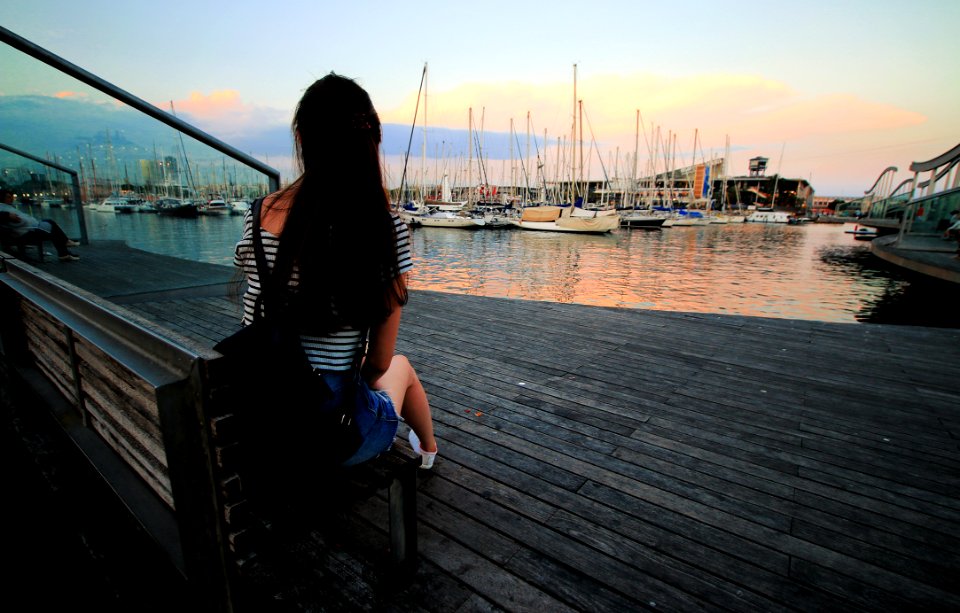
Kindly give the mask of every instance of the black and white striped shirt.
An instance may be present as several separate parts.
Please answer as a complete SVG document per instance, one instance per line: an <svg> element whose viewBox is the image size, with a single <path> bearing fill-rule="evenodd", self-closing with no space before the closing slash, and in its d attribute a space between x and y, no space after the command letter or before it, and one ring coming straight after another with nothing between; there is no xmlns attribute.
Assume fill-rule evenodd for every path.
<svg viewBox="0 0 960 613"><path fill-rule="evenodd" d="M316 369L327 371L348 371L352 367L357 352L361 350L362 331L351 328L345 328L325 337L301 335L301 342L312 366ZM253 322L255 304L261 291L261 286L256 264L252 238L252 211L245 214L242 238L236 245L234 262L246 275L247 287L243 297L243 324L247 325ZM396 213L391 213L397 237L397 269L401 275L412 269L409 229ZM261 235L267 264L272 268L276 257L279 241L277 237L261 228ZM300 278L295 265L291 273L290 285L295 286Z"/></svg>

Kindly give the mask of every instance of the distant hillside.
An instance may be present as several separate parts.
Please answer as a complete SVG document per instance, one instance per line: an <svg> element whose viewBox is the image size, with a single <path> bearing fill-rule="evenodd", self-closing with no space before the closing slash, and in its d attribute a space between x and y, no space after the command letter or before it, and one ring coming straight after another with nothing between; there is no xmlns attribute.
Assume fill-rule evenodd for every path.
<svg viewBox="0 0 960 613"><path fill-rule="evenodd" d="M87 160L92 157L99 168L105 168L109 162L110 151L122 170L123 163L135 164L136 160L178 155L179 139L173 129L158 121L124 105L67 98L30 95L18 96L0 96L0 142L40 157L54 156L68 167L78 167L78 155ZM254 126L245 135L228 142L231 146L256 156L290 156L292 149L289 126ZM383 147L386 155L404 155L410 146L410 156L416 160L422 156L422 129L418 126L414 129L411 143L411 126L398 124L385 124L383 128ZM467 156L467 131L437 127L428 129L427 158ZM500 132L488 132L483 136L484 156L490 159L505 159L510 149L510 135ZM219 158L219 154L211 156L211 150L184 137L191 161ZM20 166L23 160L0 149L0 166ZM477 159L480 136L474 134L473 157ZM204 129L185 112L180 118Z"/></svg>
<svg viewBox="0 0 960 613"><path fill-rule="evenodd" d="M106 144L108 128L111 144L116 148L149 147L151 151L154 143L166 143L173 140L173 131L168 127L125 106L39 96L1 96L0 101L0 132L4 143L42 157L46 152L62 154L78 149L85 150L87 146L96 147Z"/></svg>
<svg viewBox="0 0 960 613"><path fill-rule="evenodd" d="M110 148L117 162L177 155L180 139L172 128L125 105L43 96L0 96L0 142L40 157L55 156L68 166L75 167L78 154L85 159L92 157L98 165L107 163ZM188 137L183 138L190 160L200 160L212 157L219 158L220 154L211 155L210 149L197 143ZM260 141L272 144L270 154L289 154L289 135L282 133ZM6 166L19 164L19 158L0 149L0 162ZM252 141L241 143L228 143L245 152ZM180 117L196 125L187 114Z"/></svg>

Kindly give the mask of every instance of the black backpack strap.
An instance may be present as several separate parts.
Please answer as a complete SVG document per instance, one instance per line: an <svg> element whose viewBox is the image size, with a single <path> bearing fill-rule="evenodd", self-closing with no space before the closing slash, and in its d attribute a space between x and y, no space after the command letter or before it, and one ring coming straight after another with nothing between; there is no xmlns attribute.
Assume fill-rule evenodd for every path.
<svg viewBox="0 0 960 613"><path fill-rule="evenodd" d="M260 217L264 198L262 197L254 201L251 207L252 223L252 242L260 286L260 293L254 306L254 318L263 317L266 309L265 300L268 295L276 298L284 289L283 280L279 278L275 263L275 268L271 270L266 259L260 228ZM360 349L355 356L352 371L355 378L359 380L362 361L365 356L369 330L365 329L362 333L360 344Z"/></svg>
<svg viewBox="0 0 960 613"><path fill-rule="evenodd" d="M271 270L267 262L263 245L260 224L260 216L264 197L255 200L251 208L252 243L260 287L260 293L257 298L254 307L254 320L264 316L266 299L267 295L274 293L269 289L272 283Z"/></svg>
<svg viewBox="0 0 960 613"><path fill-rule="evenodd" d="M261 234L261 215L264 198L259 198L252 204L251 211L253 217L252 240L257 269L261 287L261 296L263 300L262 309L266 310L266 304L271 304L276 309L283 310L287 305L285 294L288 290L289 275L290 271L289 257L284 257L285 252L279 248L271 268L267 262Z"/></svg>
<svg viewBox="0 0 960 613"><path fill-rule="evenodd" d="M263 293L264 280L269 278L270 274L270 269L267 263L264 250L260 228L260 215L264 198L262 197L255 200L251 207L252 223L252 240L257 270L261 283L261 296Z"/></svg>

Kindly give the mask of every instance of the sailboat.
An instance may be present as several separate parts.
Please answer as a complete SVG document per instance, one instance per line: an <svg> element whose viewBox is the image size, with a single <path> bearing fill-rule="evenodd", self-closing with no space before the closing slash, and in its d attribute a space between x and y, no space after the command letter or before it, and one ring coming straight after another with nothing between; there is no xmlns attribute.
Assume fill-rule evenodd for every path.
<svg viewBox="0 0 960 613"><path fill-rule="evenodd" d="M400 208L399 213L402 220L410 227L438 227L472 229L484 227L484 220L470 215L465 209L467 202L453 202L447 176L444 176L441 199L430 201L425 196L425 180L427 129L426 113L427 63L423 70L424 107L423 144L420 195L420 201L411 203Z"/></svg>
<svg viewBox="0 0 960 613"><path fill-rule="evenodd" d="M619 225L619 217L615 215L602 215L591 217L571 215L574 207L570 206L563 207L562 206L544 206L526 207L519 218L510 219L510 223L519 228L529 230L581 233L606 233L611 231Z"/></svg>
<svg viewBox="0 0 960 613"><path fill-rule="evenodd" d="M741 223L745 221L746 217L742 213L738 214L734 214L729 208L727 196L728 196L728 167L730 155L730 139L728 134L725 141L725 149L721 173L723 175L721 184L720 205L720 212L711 218L710 222L715 224L732 223Z"/></svg>
<svg viewBox="0 0 960 613"><path fill-rule="evenodd" d="M571 204L566 206L557 206L553 205L524 207L519 218L510 218L510 223L519 228L526 230L600 234L609 232L618 227L620 223L620 219L615 210L584 210L576 207L576 155L571 155ZM576 74L576 65L574 65L574 109L572 134L576 135L577 125ZM572 137L571 146L575 142Z"/></svg>

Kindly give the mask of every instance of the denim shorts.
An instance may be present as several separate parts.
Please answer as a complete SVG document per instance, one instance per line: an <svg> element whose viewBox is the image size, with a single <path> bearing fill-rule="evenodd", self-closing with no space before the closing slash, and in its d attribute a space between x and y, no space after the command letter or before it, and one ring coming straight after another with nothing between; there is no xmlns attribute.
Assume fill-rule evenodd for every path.
<svg viewBox="0 0 960 613"><path fill-rule="evenodd" d="M392 400L385 391L370 389L365 382L361 382L362 388L366 393L367 398L366 407L358 409L355 418L362 436L361 446L349 459L344 462L342 466L352 466L373 459L391 447L398 431L399 419ZM345 383L350 381L351 373L326 372L321 375L333 393L333 401L339 401Z"/></svg>

